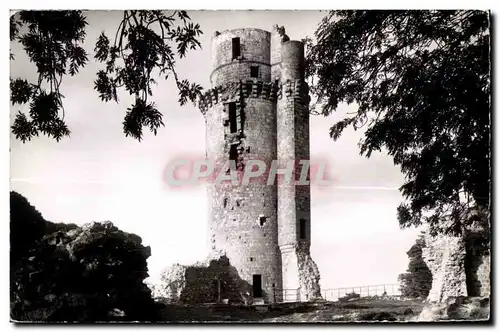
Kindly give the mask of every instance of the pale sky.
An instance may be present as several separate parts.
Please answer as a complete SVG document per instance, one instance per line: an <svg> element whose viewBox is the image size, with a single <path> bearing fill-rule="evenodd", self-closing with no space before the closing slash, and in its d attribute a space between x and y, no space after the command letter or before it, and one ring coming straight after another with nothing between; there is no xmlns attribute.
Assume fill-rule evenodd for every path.
<svg viewBox="0 0 500 332"><path fill-rule="evenodd" d="M88 27L86 48L91 62L75 77L65 77L61 89L65 99L66 121L73 135L58 142L42 136L24 144L11 137L11 189L21 193L50 221L82 224L92 221L110 220L121 229L141 236L145 245L152 246L152 256L148 261L152 281L157 280L161 270L174 263L188 264L205 258L208 251L206 244L207 205L205 188L201 186L174 190L163 183L162 174L166 164L173 158L186 155L205 158L205 129L203 115L192 105L178 106L176 88L171 81L158 80L159 84L153 89L153 99L164 116L165 127L155 136L147 132L142 143L124 136L122 126L123 117L132 100L127 94L120 94L121 104L101 102L93 88L96 70L103 66L93 62L93 50L97 36L104 30L113 37L121 13L109 11L87 12ZM311 251L321 273L321 287L328 288L396 283L398 274L406 270L408 262L406 252L414 242L419 230L400 230L396 217L396 208L403 199L397 190L404 178L387 155L374 153L370 159L359 156L358 142L363 133L349 129L336 143L329 136L329 127L345 113L355 110L353 106L341 105L337 114L330 117L311 116L311 157L328 160L328 170L334 180L333 188L312 188L312 222ZM274 24L283 25L291 39L301 39L307 35L312 36L324 13L315 11L280 11L270 12L248 11L198 11L189 13L194 22L199 22L204 33L200 39L203 49L189 52L187 58L178 62L177 70L180 76L209 87L210 63L210 39L215 31L247 27L271 30ZM17 60L11 62L11 76L35 80L36 71L18 46L12 45ZM28 107L11 106L11 123L16 112Z"/></svg>

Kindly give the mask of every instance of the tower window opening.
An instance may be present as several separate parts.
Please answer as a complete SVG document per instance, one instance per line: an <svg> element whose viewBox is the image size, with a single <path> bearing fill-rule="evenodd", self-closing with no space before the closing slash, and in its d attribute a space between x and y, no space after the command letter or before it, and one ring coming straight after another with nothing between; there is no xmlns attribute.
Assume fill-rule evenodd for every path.
<svg viewBox="0 0 500 332"><path fill-rule="evenodd" d="M228 198L226 198L228 197L224 198L223 204L224 208L227 207L228 202Z"/></svg>
<svg viewBox="0 0 500 332"><path fill-rule="evenodd" d="M252 261L253 263L254 259L253 257L252 257L250 257L250 261Z"/></svg>
<svg viewBox="0 0 500 332"><path fill-rule="evenodd" d="M228 104L229 112L229 116L230 132L232 133L236 133L238 129L238 121L240 120L238 114L237 115L237 110L236 103L234 102Z"/></svg>
<svg viewBox="0 0 500 332"><path fill-rule="evenodd" d="M300 239L306 239L306 220L304 219L300 219Z"/></svg>
<svg viewBox="0 0 500 332"><path fill-rule="evenodd" d="M258 73L259 75L259 67L257 66L251 66L250 69L250 76L253 78L257 78L259 77Z"/></svg>
<svg viewBox="0 0 500 332"><path fill-rule="evenodd" d="M232 59L235 59L239 57L240 55L240 38L236 37L234 38L232 38Z"/></svg>
<svg viewBox="0 0 500 332"><path fill-rule="evenodd" d="M267 218L268 217L261 216L259 218L259 224L261 227L264 226L265 222L266 224Z"/></svg>

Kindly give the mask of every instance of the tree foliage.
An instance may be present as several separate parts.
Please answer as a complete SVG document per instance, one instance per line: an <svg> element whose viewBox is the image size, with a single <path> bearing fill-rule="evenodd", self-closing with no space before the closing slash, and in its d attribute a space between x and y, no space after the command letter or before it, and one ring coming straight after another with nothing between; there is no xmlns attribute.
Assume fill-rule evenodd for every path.
<svg viewBox="0 0 500 332"><path fill-rule="evenodd" d="M401 284L401 292L403 296L416 298L419 297L425 298L427 297L432 286L432 274L422 258L422 248L425 247L425 241L422 235L417 238L416 242L407 253L410 261L408 267L407 272L399 275L398 279Z"/></svg>
<svg viewBox="0 0 500 332"><path fill-rule="evenodd" d="M144 126L155 134L160 127L164 125L161 113L149 98L152 94L151 86L156 83L154 75L167 78L172 75L179 91L179 103L183 105L190 101L194 102L202 90L201 86L179 78L175 70L176 59L185 57L188 51L201 47L198 37L202 34L199 25L192 22L186 11L174 11L168 14L159 10L147 11L130 10L124 12L115 34L110 38L103 32L95 43L94 58L105 66L96 73L94 87L101 100L119 102L118 93L121 89L135 97L135 101L127 110L123 123L124 135L142 140ZM38 82L30 82L22 78L11 78L11 103L16 104L29 103L29 114L18 112L11 130L16 138L25 142L40 134L59 140L63 137L70 135L70 131L64 120L65 114L60 86L65 75L77 75L80 69L87 64L89 55L82 46L86 36L87 21L83 11L23 11L10 18L10 42L19 42L31 61L37 66Z"/></svg>
<svg viewBox="0 0 500 332"><path fill-rule="evenodd" d="M318 112L326 116L337 110L340 103L356 104L357 110L332 126L330 134L334 140L338 139L346 127L351 126L356 130L362 127L366 130L364 137L359 143L361 155L369 157L373 151L387 150L407 178L400 189L406 200L398 208L398 217L401 228L428 222L432 232L459 232L472 218L474 207L488 207L490 192L490 22L489 13L481 11L332 11L322 20L315 34L316 41L310 43L307 57L306 74L312 79L311 90L319 108Z"/></svg>
<svg viewBox="0 0 500 332"><path fill-rule="evenodd" d="M33 248L36 244L47 232L48 224L38 210L28 202L26 198L17 192L11 191L10 194L10 258L11 264L15 264L23 256L27 254L29 250Z"/></svg>

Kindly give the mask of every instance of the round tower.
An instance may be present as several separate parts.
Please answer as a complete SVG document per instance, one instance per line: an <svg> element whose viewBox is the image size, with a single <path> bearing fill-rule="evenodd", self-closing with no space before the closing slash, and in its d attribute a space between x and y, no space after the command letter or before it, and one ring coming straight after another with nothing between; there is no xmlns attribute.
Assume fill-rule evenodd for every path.
<svg viewBox="0 0 500 332"><path fill-rule="evenodd" d="M212 41L212 58L213 70L210 76L212 87L204 97L204 102L200 106L206 120L206 152L208 160L216 163L216 174L227 171L223 166L232 159L240 175L245 169L246 165L250 159L259 159L269 167L273 160L277 160L276 98L277 86L271 82L271 67L270 58L271 36L269 32L258 29L236 29L214 34ZM208 184L209 214L209 236L212 251L226 254L232 266L237 270L239 277L249 284L254 298L262 298L266 302L275 302L275 290L282 289L282 278L281 259L278 243L277 204L277 185L267 185L265 180L235 185L228 181L220 184L213 180Z"/></svg>
<svg viewBox="0 0 500 332"><path fill-rule="evenodd" d="M283 183L278 185L279 202L278 207L279 243L282 259L283 289L300 289L301 300L308 300L320 297L319 280L319 272L316 265L310 256L311 223L310 206L310 184ZM281 73L282 95L277 104L277 152L279 164L283 167L290 162L294 162L296 166L295 180L299 181L301 177L301 164L310 160L309 131L309 100L308 87L304 80L304 44L299 41L286 41L281 44L281 58L280 67Z"/></svg>
<svg viewBox="0 0 500 332"><path fill-rule="evenodd" d="M282 98L278 100L277 113L277 150L279 163L284 167L288 162L293 161L297 164L301 160L309 160L309 120L307 87L304 81L304 46L302 42L296 41L288 41L283 43L281 48L282 58L281 64ZM293 249L293 246L300 242L305 243L310 242L310 185L297 185L287 183L279 185L279 206L280 244L283 253ZM299 180L301 167L297 165L294 179Z"/></svg>

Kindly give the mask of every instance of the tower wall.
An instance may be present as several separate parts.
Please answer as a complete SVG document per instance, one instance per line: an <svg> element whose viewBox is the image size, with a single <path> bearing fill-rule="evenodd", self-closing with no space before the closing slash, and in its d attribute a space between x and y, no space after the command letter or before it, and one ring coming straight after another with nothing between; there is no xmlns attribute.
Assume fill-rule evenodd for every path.
<svg viewBox="0 0 500 332"><path fill-rule="evenodd" d="M212 39L212 65L213 71L210 78L212 86L217 86L226 84L232 82L237 82L243 79L250 78L250 66L259 66L259 79L266 82L271 82L271 65L270 60L271 34L266 31L258 29L236 29L217 34ZM232 38L240 38L240 54L235 60L233 58L232 48L233 44Z"/></svg>
<svg viewBox="0 0 500 332"><path fill-rule="evenodd" d="M293 81L298 80L304 83L304 44L299 41L287 41L282 44L282 48L281 53L282 54L281 65L282 76L281 79L283 83L289 80Z"/></svg>
<svg viewBox="0 0 500 332"><path fill-rule="evenodd" d="M311 223L310 212L310 185L295 185L295 183L283 183L278 185L278 192L279 202L278 206L279 244L282 255L283 285L285 289L301 288L301 300L307 300L320 297L319 280L319 272L316 265L310 256ZM304 46L302 42L296 41L288 41L281 44L281 70L282 98L278 101L277 114L278 161L283 168L292 161L296 167L294 177L297 182L301 176L301 170L300 161L309 161L310 157L309 134L309 99L307 85L304 80Z"/></svg>
<svg viewBox="0 0 500 332"><path fill-rule="evenodd" d="M303 71L301 71L304 62L303 43L294 41L289 41L282 44L282 60L281 64L283 85L282 89L283 97L278 101L277 114L278 160L282 168L290 162L294 162L296 166L295 178L298 182L300 176L300 167L297 163L301 160L309 160L310 156L309 147L309 119L307 86L303 79ZM278 209L280 229L280 247L292 246L300 242L310 244L310 185L297 186L293 184L283 183L278 186L279 194L279 202ZM306 219L306 233L303 239L300 235L300 219Z"/></svg>
<svg viewBox="0 0 500 332"><path fill-rule="evenodd" d="M283 38L282 33L276 24L273 28L271 35L271 54L270 58L271 68L271 80L274 82L281 79L281 47Z"/></svg>
<svg viewBox="0 0 500 332"><path fill-rule="evenodd" d="M216 162L216 173L227 170L221 167L230 159L234 160L239 171L244 172L249 159L259 159L269 167L276 159L283 169L288 161L309 160L309 135L308 88L304 80L304 48L302 42L290 41L283 28L275 27L272 33L257 29L238 29L216 33L212 39L212 58L213 70L211 76L212 88L202 96L199 106L205 117L206 125L206 148L207 159ZM320 297L318 268L310 256L310 185L297 186L288 184L267 185L266 172L261 179L248 185L226 183L218 184L213 181L208 184L209 210L209 237L212 252L226 254L242 279L252 285L255 275L261 275L264 301L271 302L281 298L281 294L274 294L274 290L287 289L300 290L301 301ZM233 53L234 46L239 45L239 52ZM300 172L295 173L296 180L300 178ZM254 77L257 66L259 76ZM236 113L238 121L234 122Z"/></svg>
<svg viewBox="0 0 500 332"><path fill-rule="evenodd" d="M243 172L249 159L257 158L269 165L276 159L276 86L270 83L270 32L253 29L240 29L223 32L212 39L213 61L214 69L211 79L214 87L207 97L207 103L205 107L207 159L216 161L216 171L225 171L221 166L231 158L235 158L238 168ZM281 257L278 246L277 203L277 186L259 182L252 182L248 185L239 184L234 186L230 183L217 184L213 182L208 185L208 191L210 206L210 217L209 233L212 251L226 253L232 266L234 266L242 279L252 285L254 275L261 275L264 302L274 302L274 290L282 287ZM229 119L229 103L235 103L238 115L238 128L236 132L232 132ZM240 59L232 59L232 40L235 36L240 38L241 55ZM257 78L250 78L250 66L259 66L261 76Z"/></svg>

